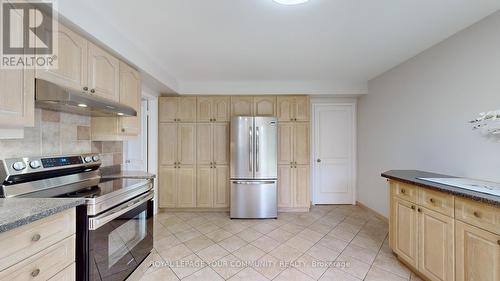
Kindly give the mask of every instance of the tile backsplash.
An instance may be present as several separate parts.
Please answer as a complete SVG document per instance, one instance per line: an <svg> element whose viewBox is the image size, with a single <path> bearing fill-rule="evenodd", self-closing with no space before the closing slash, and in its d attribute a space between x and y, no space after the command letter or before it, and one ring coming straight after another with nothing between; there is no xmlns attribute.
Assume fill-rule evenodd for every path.
<svg viewBox="0 0 500 281"><path fill-rule="evenodd" d="M0 140L0 159L24 156L41 156L87 153L93 152L101 154L103 166L118 165L122 163L123 155L123 142L119 141L91 141L90 117L67 113L51 111L37 108L35 111L35 126L24 129L24 139Z"/></svg>

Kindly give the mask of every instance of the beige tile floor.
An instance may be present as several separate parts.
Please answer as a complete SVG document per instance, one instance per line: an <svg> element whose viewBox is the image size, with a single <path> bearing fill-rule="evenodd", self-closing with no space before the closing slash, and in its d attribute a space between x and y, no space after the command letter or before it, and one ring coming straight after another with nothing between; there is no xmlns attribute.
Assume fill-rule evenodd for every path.
<svg viewBox="0 0 500 281"><path fill-rule="evenodd" d="M154 262L141 281L172 280L296 280L375 281L380 280L387 281L420 280L395 258L388 247L388 225L370 212L355 206L343 206L321 206L313 207L310 213L280 213L278 220L230 220L227 213L160 213L155 218L155 241Z"/></svg>

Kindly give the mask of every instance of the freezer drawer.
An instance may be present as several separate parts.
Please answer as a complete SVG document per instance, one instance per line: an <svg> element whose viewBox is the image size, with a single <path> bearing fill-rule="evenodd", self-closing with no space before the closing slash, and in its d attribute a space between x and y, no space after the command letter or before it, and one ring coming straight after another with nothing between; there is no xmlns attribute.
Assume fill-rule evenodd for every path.
<svg viewBox="0 0 500 281"><path fill-rule="evenodd" d="M277 218L277 181L275 180L254 181L242 180L231 180L231 193L230 216L232 218Z"/></svg>

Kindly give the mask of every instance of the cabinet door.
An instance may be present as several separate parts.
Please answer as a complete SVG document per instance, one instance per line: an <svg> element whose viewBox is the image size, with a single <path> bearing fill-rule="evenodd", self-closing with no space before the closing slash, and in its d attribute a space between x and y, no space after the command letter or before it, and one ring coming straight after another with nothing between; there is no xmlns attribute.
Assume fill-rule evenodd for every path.
<svg viewBox="0 0 500 281"><path fill-rule="evenodd" d="M88 45L88 86L90 89L90 93L100 97L119 102L119 60L97 46L89 42Z"/></svg>
<svg viewBox="0 0 500 281"><path fill-rule="evenodd" d="M283 122L289 121L293 121L294 115L293 113L294 109L294 98L290 96L278 96L277 99L277 111L278 121Z"/></svg>
<svg viewBox="0 0 500 281"><path fill-rule="evenodd" d="M211 122L211 119L213 119L214 113L214 98L212 97L203 97L201 96L197 98L197 122Z"/></svg>
<svg viewBox="0 0 500 281"><path fill-rule="evenodd" d="M140 129L140 116L141 110L140 106L141 94L141 79L138 72L127 65L123 63L120 63L120 103L127 105L133 108L137 111L137 116L133 117L118 117L121 125L120 132L125 135L131 136L135 136L139 135Z"/></svg>
<svg viewBox="0 0 500 281"><path fill-rule="evenodd" d="M421 210L418 216L418 237L419 241L418 254L418 270L432 281L454 281L454 275L455 259L454 246L454 219L431 210L421 207Z"/></svg>
<svg viewBox="0 0 500 281"><path fill-rule="evenodd" d="M59 24L57 33L55 36L54 40L57 40L57 67L53 68L38 68L36 71L36 77L58 84L62 86L78 90L82 90L87 84L87 54L88 48L86 39L60 24Z"/></svg>
<svg viewBox="0 0 500 281"><path fill-rule="evenodd" d="M180 164L185 165L192 165L196 164L196 124L182 123L178 125L178 131L177 160Z"/></svg>
<svg viewBox="0 0 500 281"><path fill-rule="evenodd" d="M177 117L178 121L183 122L196 122L196 114L197 110L196 97L179 97L178 107L177 112Z"/></svg>
<svg viewBox="0 0 500 281"><path fill-rule="evenodd" d="M253 116L253 99L252 97L244 96L234 96L232 97L231 98L231 116Z"/></svg>
<svg viewBox="0 0 500 281"><path fill-rule="evenodd" d="M230 120L230 98L228 97L214 97L213 100L213 118L214 118L216 122L229 122Z"/></svg>
<svg viewBox="0 0 500 281"><path fill-rule="evenodd" d="M258 97L254 97L254 106L255 116L276 116L276 97L272 96L256 96Z"/></svg>
<svg viewBox="0 0 500 281"><path fill-rule="evenodd" d="M196 170L194 166L182 166L179 168L177 168L177 193L178 195L177 206L183 208L189 208L196 207Z"/></svg>
<svg viewBox="0 0 500 281"><path fill-rule="evenodd" d="M178 206L176 206L177 198L177 188L176 177L177 169L172 166L159 166L159 208L174 208Z"/></svg>
<svg viewBox="0 0 500 281"><path fill-rule="evenodd" d="M213 206L217 208L225 208L229 207L229 194L230 190L229 171L229 166L218 166L214 169L214 180L213 184L214 190L213 192L214 196L214 202Z"/></svg>
<svg viewBox="0 0 500 281"><path fill-rule="evenodd" d="M177 117L177 113L179 98L177 97L160 97L159 100L159 122L174 122Z"/></svg>
<svg viewBox="0 0 500 281"><path fill-rule="evenodd" d="M310 110L309 97L305 96L296 96L294 102L294 115L295 121L309 121L310 117Z"/></svg>
<svg viewBox="0 0 500 281"><path fill-rule="evenodd" d="M294 207L305 208L310 208L310 194L309 189L310 173L310 169L309 165L298 165L294 170Z"/></svg>
<svg viewBox="0 0 500 281"><path fill-rule="evenodd" d="M209 208L213 207L213 200L212 196L214 192L213 191L213 168L210 166L199 166L197 170L197 181L196 196L197 194L196 206L202 208Z"/></svg>
<svg viewBox="0 0 500 281"><path fill-rule="evenodd" d="M159 161L160 165L174 165L177 160L177 150L178 134L177 124L173 123L159 123L159 134L158 138L159 154Z"/></svg>
<svg viewBox="0 0 500 281"><path fill-rule="evenodd" d="M459 281L496 281L500 280L500 236L456 220L456 280Z"/></svg>
<svg viewBox="0 0 500 281"><path fill-rule="evenodd" d="M213 149L213 158L214 162L218 165L225 165L229 164L229 142L230 138L229 133L229 123L218 123L213 125L213 142L214 140Z"/></svg>
<svg viewBox="0 0 500 281"><path fill-rule="evenodd" d="M396 231L394 252L402 259L415 268L417 268L417 248L418 244L417 235L417 213L415 205L407 201L396 199L395 201L395 233Z"/></svg>
<svg viewBox="0 0 500 281"><path fill-rule="evenodd" d="M294 133L293 138L294 136L293 147L293 157L294 161L298 164L310 164L310 153L309 144L310 140L309 135L309 123L294 123Z"/></svg>
<svg viewBox="0 0 500 281"><path fill-rule="evenodd" d="M278 164L285 165L291 165L294 160L293 150L294 144L293 145L294 139L294 123L279 123L278 126Z"/></svg>
<svg viewBox="0 0 500 281"><path fill-rule="evenodd" d="M208 123L201 123L197 125L197 165L210 165L213 161L213 153L214 139L213 135L212 124Z"/></svg>
<svg viewBox="0 0 500 281"><path fill-rule="evenodd" d="M289 208L293 207L293 181L294 181L292 173L293 171L290 164L286 165L278 165L278 207L283 208Z"/></svg>

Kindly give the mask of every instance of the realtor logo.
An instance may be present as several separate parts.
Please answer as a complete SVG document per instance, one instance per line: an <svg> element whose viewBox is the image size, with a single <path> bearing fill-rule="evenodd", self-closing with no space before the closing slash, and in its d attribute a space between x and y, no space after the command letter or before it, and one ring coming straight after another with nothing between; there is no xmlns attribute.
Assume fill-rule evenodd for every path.
<svg viewBox="0 0 500 281"><path fill-rule="evenodd" d="M1 28L2 32L1 41L1 63L0 68L23 68L46 67L53 67L56 59L54 42L56 42L54 36L57 25L54 20L53 2L31 1L22 1L22 2L2 0L1 9Z"/></svg>

